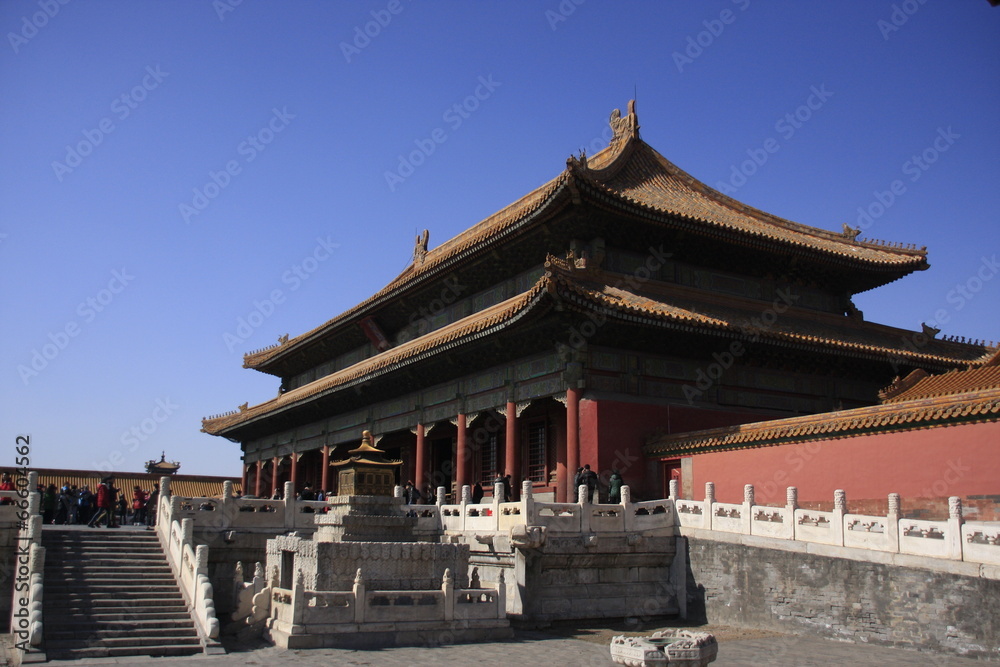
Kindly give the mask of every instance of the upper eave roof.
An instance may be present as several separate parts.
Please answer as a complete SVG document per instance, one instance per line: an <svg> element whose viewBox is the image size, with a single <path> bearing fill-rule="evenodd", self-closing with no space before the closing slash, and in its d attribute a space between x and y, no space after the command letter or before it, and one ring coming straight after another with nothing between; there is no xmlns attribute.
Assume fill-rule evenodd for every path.
<svg viewBox="0 0 1000 667"><path fill-rule="evenodd" d="M316 328L285 342L244 355L244 367L266 371L270 363L298 350L342 326L360 319L383 303L418 285L472 254L482 250L514 230L523 227L579 197L581 190L592 191L622 207L683 220L690 228L701 233L743 238L753 245L771 244L793 253L808 254L834 263L871 271L891 273L890 280L927 267L925 249L855 241L852 236L795 223L741 203L704 184L674 165L639 138L634 103L630 103L626 117L612 116L613 137L609 146L591 157L569 158L566 168L552 180L434 249L428 250L420 261L415 261L376 294Z"/></svg>
<svg viewBox="0 0 1000 667"><path fill-rule="evenodd" d="M547 271L530 290L444 327L283 394L267 402L229 414L203 420L203 432L223 436L235 428L373 378L504 329L544 302L574 309L583 309L625 322L662 326L681 331L711 332L728 337L758 337L768 344L804 350L826 350L834 354L877 360L891 359L911 365L955 366L975 364L985 354L982 347L944 341L931 341L920 350L909 350L905 344L912 332L789 307L769 327L747 328L762 313L761 302L666 284L646 283L642 295L608 283L614 280L620 283L620 276L597 270L577 267L572 261L549 257L545 264Z"/></svg>

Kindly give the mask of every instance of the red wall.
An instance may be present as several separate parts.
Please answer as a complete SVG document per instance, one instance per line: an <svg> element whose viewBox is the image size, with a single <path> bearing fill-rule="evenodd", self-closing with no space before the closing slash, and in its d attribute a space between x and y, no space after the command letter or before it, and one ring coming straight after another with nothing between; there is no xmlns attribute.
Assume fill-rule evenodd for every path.
<svg viewBox="0 0 1000 667"><path fill-rule="evenodd" d="M784 505L786 486L797 486L799 502L822 501L831 502L835 489L845 489L849 510L853 499L883 499L890 493L900 493L905 512L908 498L957 496L964 497L1000 494L1000 422L937 428L697 455L692 457L694 499L703 499L705 482L714 481L717 500L721 502L742 502L744 484L755 484L755 499L758 504Z"/></svg>

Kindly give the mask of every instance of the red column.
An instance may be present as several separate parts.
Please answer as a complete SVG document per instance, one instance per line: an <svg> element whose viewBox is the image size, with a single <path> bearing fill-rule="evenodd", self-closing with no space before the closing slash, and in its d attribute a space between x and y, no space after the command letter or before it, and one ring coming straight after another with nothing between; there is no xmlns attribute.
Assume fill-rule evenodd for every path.
<svg viewBox="0 0 1000 667"><path fill-rule="evenodd" d="M290 453L291 461L290 480L292 483L294 492L298 492L299 490L297 482L297 463L300 455L294 452Z"/></svg>
<svg viewBox="0 0 1000 667"><path fill-rule="evenodd" d="M324 445L322 452L322 460L321 481L320 486L324 494L329 490L328 487L329 478L328 474L329 470L329 445Z"/></svg>
<svg viewBox="0 0 1000 667"><path fill-rule="evenodd" d="M456 497L453 501L458 502L460 499L463 486L467 484L467 435L466 414L457 414L457 421L456 463Z"/></svg>
<svg viewBox="0 0 1000 667"><path fill-rule="evenodd" d="M241 495L249 494L247 488L248 482L248 464L243 463L241 466L241 489L240 491Z"/></svg>
<svg viewBox="0 0 1000 667"><path fill-rule="evenodd" d="M278 475L279 457L275 455L272 460L272 469L271 492L271 497L273 497L278 488Z"/></svg>
<svg viewBox="0 0 1000 667"><path fill-rule="evenodd" d="M566 406L566 479L559 482L559 487L566 489L566 502L575 502L577 498L577 489L573 488L573 479L579 466L580 441L579 436L579 409L580 393L578 388L568 388Z"/></svg>
<svg viewBox="0 0 1000 667"><path fill-rule="evenodd" d="M257 461L256 470L255 480L254 495L260 497L261 493L261 489L262 477L264 461L261 459Z"/></svg>
<svg viewBox="0 0 1000 667"><path fill-rule="evenodd" d="M417 489L423 492L424 486L424 477L426 473L426 447L425 428L423 424L417 424L416 429L415 473L413 481Z"/></svg>
<svg viewBox="0 0 1000 667"><path fill-rule="evenodd" d="M518 463L520 459L520 449L518 439L518 434L516 410L516 402L508 401L506 405L505 459L504 475L511 475L511 501L519 497L520 483L520 473Z"/></svg>

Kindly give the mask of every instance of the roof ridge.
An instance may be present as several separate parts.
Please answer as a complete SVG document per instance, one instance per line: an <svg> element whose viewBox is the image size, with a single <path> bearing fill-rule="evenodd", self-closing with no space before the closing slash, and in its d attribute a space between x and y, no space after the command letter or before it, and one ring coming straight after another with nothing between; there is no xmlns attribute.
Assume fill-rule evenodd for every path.
<svg viewBox="0 0 1000 667"><path fill-rule="evenodd" d="M710 186L678 166L637 136L635 141L629 141L614 157L614 161L599 169L584 168L575 172L602 189L613 192L613 188L603 181L613 179L627 164L627 158L639 151L644 151L664 169L667 175L677 179L685 186L702 196L737 213L749 216L783 229L850 246L855 245L906 256L926 256L926 246L918 249L915 244L896 243L884 241L858 241L853 231L846 227L842 233L789 220L740 201ZM631 200L638 205L644 202Z"/></svg>
<svg viewBox="0 0 1000 667"><path fill-rule="evenodd" d="M568 176L565 170L557 176L500 210L484 219L432 250L428 250L422 263L418 267L412 262L399 274L372 296L318 326L295 337L283 344L270 347L244 356L244 366L250 368L260 366L278 353L288 350L321 332L347 323L370 305L398 290L413 284L413 279L432 274L431 270L475 244L483 241L538 210L549 200L558 193ZM444 251L464 242L452 255ZM511 214L511 220L504 221L504 214ZM474 238L476 229L480 232L480 238Z"/></svg>
<svg viewBox="0 0 1000 667"><path fill-rule="evenodd" d="M886 402L914 386L921 380L930 375L923 369L915 369L904 378L896 377L893 382L878 393L878 397L882 402Z"/></svg>

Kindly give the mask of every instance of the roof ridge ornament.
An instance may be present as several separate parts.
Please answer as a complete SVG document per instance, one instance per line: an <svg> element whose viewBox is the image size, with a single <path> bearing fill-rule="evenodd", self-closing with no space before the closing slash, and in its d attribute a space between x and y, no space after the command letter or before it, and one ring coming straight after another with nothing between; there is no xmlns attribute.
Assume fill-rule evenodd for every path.
<svg viewBox="0 0 1000 667"><path fill-rule="evenodd" d="M629 139L634 139L639 137L639 125L635 108L635 98L629 101L627 108L628 112L626 116L622 118L620 109L614 109L611 114L609 121L613 134L608 147L616 148Z"/></svg>
<svg viewBox="0 0 1000 667"><path fill-rule="evenodd" d="M413 261L414 265L422 265L424 262L428 252L429 234L429 229L424 229L421 235L416 236L414 249L413 252Z"/></svg>

